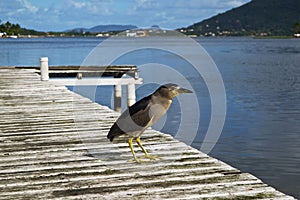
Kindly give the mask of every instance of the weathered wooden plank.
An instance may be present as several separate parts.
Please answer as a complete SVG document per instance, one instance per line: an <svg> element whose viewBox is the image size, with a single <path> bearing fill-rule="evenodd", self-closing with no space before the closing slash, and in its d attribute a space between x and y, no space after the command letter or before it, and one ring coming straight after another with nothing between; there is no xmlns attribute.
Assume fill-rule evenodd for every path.
<svg viewBox="0 0 300 200"><path fill-rule="evenodd" d="M247 173L243 173L236 169L195 149L175 140L171 137L150 129L146 131L142 138L142 142L151 154L159 155L162 159L151 162L149 161L139 164L128 162L132 157L126 142L126 138L120 138L117 143L112 144L105 138L110 127L118 115L106 107L93 103L89 100L71 92L64 87L58 87L47 81L39 81L39 76L35 74L35 70L29 70L9 68L0 69L0 189L1 193L0 199L131 199L294 199L265 184L255 177ZM138 156L143 155L136 144L133 144Z"/></svg>

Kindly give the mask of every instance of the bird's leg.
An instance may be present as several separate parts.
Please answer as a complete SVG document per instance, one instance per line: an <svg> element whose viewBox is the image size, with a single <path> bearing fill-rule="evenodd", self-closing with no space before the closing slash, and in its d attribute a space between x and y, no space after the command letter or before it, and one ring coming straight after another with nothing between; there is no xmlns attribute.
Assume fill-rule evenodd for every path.
<svg viewBox="0 0 300 200"><path fill-rule="evenodd" d="M139 163L143 162L141 161L143 160L138 159L135 154L132 143L133 139L134 138L130 138L129 140L128 138L128 142L130 149L135 161Z"/></svg>
<svg viewBox="0 0 300 200"><path fill-rule="evenodd" d="M149 155L145 148L142 146L140 139L140 138L139 136L136 140L137 143L142 150L145 154L146 155L143 157L148 158L151 160L160 159L162 159L158 156L153 156Z"/></svg>

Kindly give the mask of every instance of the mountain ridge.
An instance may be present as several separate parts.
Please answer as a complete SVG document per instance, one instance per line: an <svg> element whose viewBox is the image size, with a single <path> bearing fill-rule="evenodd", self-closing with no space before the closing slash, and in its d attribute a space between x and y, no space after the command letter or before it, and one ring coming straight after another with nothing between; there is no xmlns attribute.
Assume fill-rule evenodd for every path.
<svg viewBox="0 0 300 200"><path fill-rule="evenodd" d="M114 24L110 24L108 25L99 25L89 28L73 28L75 29L64 31L67 32L88 32L92 33L105 32L113 32L118 31L116 32L123 31L139 28L137 26L133 25L122 25Z"/></svg>
<svg viewBox="0 0 300 200"><path fill-rule="evenodd" d="M293 35L294 31L294 27L296 23L300 22L300 0L287 0L283 1L279 0L253 0L239 7L238 7L219 14L187 27L188 28L180 29L188 34L205 35L276 35Z"/></svg>

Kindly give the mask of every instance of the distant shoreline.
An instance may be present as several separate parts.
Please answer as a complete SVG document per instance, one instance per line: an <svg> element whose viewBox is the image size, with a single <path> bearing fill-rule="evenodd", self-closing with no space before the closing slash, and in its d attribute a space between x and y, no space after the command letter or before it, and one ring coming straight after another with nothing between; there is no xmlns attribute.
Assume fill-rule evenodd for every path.
<svg viewBox="0 0 300 200"><path fill-rule="evenodd" d="M21 39L19 38L26 39L45 38L100 38L105 39L111 37L115 36L114 35L110 36L100 37L90 35L88 36L77 36L79 35L71 36L55 36L57 35L50 36L40 35L42 36L36 35L19 35L15 37L11 36L4 37L0 37L0 39ZM198 36L192 35L194 36L186 35L187 37L196 38L242 38L244 37L256 39L300 39L300 38L291 36L249 36L251 35L247 36ZM145 38L148 37L150 36L145 36ZM127 38L126 35L125 37Z"/></svg>

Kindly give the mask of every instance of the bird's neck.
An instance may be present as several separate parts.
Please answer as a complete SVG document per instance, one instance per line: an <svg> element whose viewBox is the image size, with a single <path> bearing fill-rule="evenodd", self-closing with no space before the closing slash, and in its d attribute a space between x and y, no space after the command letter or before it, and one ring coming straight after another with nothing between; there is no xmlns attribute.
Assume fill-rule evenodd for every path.
<svg viewBox="0 0 300 200"><path fill-rule="evenodd" d="M172 99L165 97L160 96L162 95L153 95L152 98L152 103L154 104L158 104L162 106L166 111L168 110L172 102Z"/></svg>

